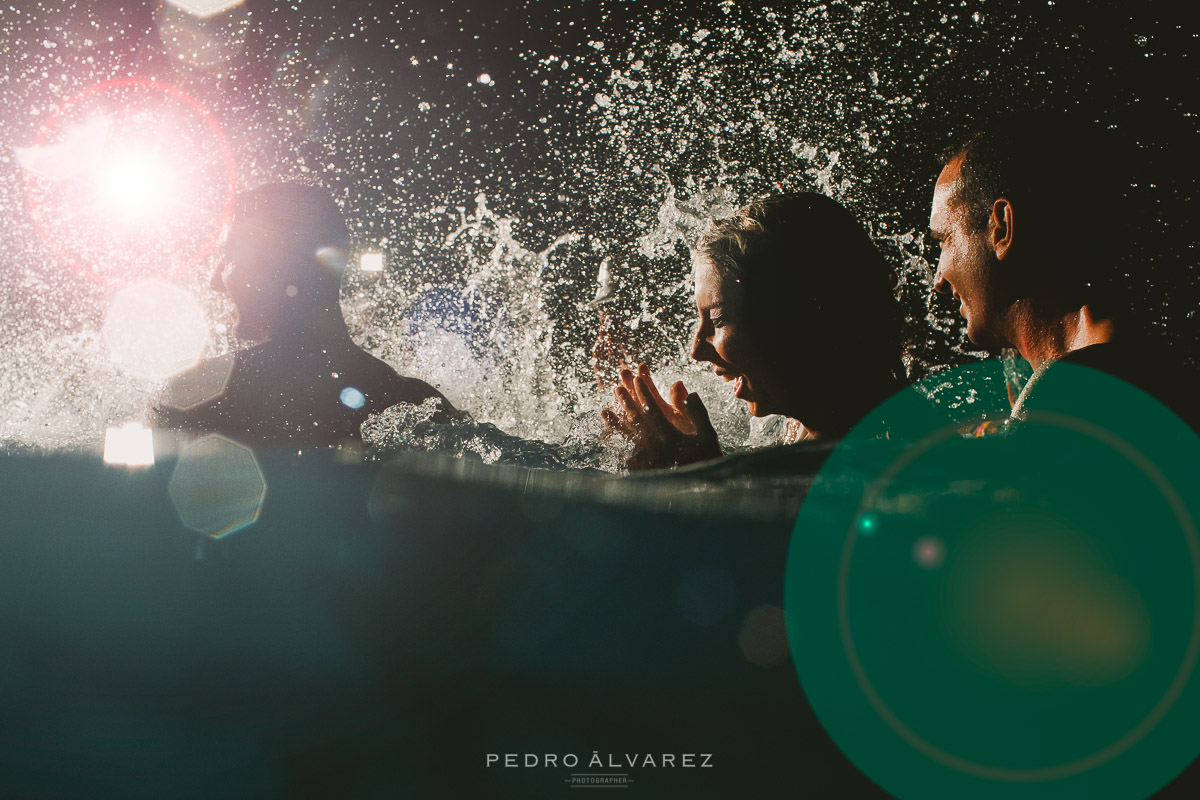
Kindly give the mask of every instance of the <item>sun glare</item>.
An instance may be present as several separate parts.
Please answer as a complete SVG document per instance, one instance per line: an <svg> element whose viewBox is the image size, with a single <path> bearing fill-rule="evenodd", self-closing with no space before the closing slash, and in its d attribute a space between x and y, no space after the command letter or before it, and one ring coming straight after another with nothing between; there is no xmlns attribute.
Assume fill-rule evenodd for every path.
<svg viewBox="0 0 1200 800"><path fill-rule="evenodd" d="M154 155L128 151L113 154L98 171L96 187L98 198L105 208L120 220L128 222L143 220L152 215L160 213L170 197L170 183L164 164Z"/></svg>

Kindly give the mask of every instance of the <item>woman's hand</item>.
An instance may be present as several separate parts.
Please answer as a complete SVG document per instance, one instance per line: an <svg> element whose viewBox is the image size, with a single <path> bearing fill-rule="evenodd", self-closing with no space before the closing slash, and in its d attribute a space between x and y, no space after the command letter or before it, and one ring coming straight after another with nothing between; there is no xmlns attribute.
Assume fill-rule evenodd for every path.
<svg viewBox="0 0 1200 800"><path fill-rule="evenodd" d="M626 467L632 470L675 466L716 458L722 455L717 435L711 423L706 409L696 393L688 393L682 382L676 382L670 390L671 402L664 400L651 378L648 368L641 363L636 376L629 368L622 369L619 386L614 388L615 405L600 412L608 427L632 441L633 449L626 462Z"/></svg>

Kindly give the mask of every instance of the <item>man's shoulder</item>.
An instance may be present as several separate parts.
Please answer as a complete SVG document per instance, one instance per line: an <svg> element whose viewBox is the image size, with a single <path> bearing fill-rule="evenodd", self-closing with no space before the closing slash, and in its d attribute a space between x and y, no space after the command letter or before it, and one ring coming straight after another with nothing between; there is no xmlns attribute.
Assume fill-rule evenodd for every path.
<svg viewBox="0 0 1200 800"><path fill-rule="evenodd" d="M187 411L195 409L212 402L223 396L228 388L239 360L240 353L231 352L222 355L202 360L193 366L171 377L154 398L154 407L165 408Z"/></svg>
<svg viewBox="0 0 1200 800"><path fill-rule="evenodd" d="M1057 360L1063 363L1070 363L1108 371L1117 369L1128 370L1136 366L1136 358L1139 354L1152 355L1154 350L1146 343L1135 343L1127 341L1108 341L1094 344L1068 352Z"/></svg>
<svg viewBox="0 0 1200 800"><path fill-rule="evenodd" d="M1143 337L1137 337L1097 344L1068 353L1060 362L1098 370L1134 386L1158 400L1195 427L1200 420L1196 405L1200 390L1200 370L1187 363L1166 343Z"/></svg>
<svg viewBox="0 0 1200 800"><path fill-rule="evenodd" d="M1143 337L1128 338L1095 344L1066 353L1059 361L1099 370L1137 385L1145 383L1152 385L1185 383L1194 380L1199 373L1195 367L1187 363L1165 342Z"/></svg>

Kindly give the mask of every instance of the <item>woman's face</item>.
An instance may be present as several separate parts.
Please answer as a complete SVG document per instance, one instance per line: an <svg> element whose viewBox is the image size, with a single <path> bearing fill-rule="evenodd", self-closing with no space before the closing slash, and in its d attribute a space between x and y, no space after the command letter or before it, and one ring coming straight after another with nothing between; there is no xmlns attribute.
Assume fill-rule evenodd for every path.
<svg viewBox="0 0 1200 800"><path fill-rule="evenodd" d="M742 288L735 278L722 276L707 258L697 256L695 260L695 289L699 323L692 342L691 355L695 360L712 363L715 373L731 383L736 397L746 402L752 415L786 414L783 393L776 370L769 365L761 348L754 343L750 335Z"/></svg>

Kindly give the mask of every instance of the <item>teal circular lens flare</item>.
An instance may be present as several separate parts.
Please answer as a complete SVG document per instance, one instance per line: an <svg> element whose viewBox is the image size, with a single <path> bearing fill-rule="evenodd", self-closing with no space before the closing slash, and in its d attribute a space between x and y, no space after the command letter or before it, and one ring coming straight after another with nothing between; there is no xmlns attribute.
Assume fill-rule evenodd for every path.
<svg viewBox="0 0 1200 800"><path fill-rule="evenodd" d="M788 560L785 599L789 641L799 678L819 719L839 747L867 776L901 800L1071 798L1142 800L1173 781L1200 753L1200 684L1195 671L1200 648L1200 480L1200 438L1164 406L1122 380L1064 363L1046 373L1023 422L1005 435L969 439L935 413L920 390L905 391L880 407L890 433L880 439L878 425L852 431L831 455L815 481L796 522Z"/></svg>

